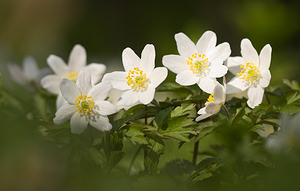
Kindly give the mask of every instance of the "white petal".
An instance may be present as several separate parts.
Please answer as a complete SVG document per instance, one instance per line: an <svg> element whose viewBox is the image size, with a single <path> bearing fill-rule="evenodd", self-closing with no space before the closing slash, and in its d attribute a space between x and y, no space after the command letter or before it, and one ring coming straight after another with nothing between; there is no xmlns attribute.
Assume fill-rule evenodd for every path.
<svg viewBox="0 0 300 191"><path fill-rule="evenodd" d="M96 106L97 104L98 106L97 112L99 112L99 114L103 115L107 116L105 115L110 115L116 113L117 111L117 107L113 104L108 101L99 101L101 102L96 102Z"/></svg>
<svg viewBox="0 0 300 191"><path fill-rule="evenodd" d="M187 86L192 85L198 82L199 81L199 77L195 76L191 70L185 70L187 71L183 71L178 74L177 74L176 78L176 82L180 84L180 85Z"/></svg>
<svg viewBox="0 0 300 191"><path fill-rule="evenodd" d="M83 69L79 71L78 77L76 83L77 86L81 92L81 94L83 94L87 95L87 94L92 87L91 79L91 75L89 71L87 69Z"/></svg>
<svg viewBox="0 0 300 191"><path fill-rule="evenodd" d="M152 87L153 85L156 88L158 86L166 79L168 72L166 68L164 67L159 67L155 68L152 72L149 77Z"/></svg>
<svg viewBox="0 0 300 191"><path fill-rule="evenodd" d="M142 92L141 92L137 95L139 95L139 100L142 104L146 105L150 103L153 100L155 92L155 87L150 84L147 89L146 91Z"/></svg>
<svg viewBox="0 0 300 191"><path fill-rule="evenodd" d="M262 103L264 91L260 86L255 87L257 88L251 87L249 89L247 95L248 95L248 99L247 103L250 108L253 108L257 106Z"/></svg>
<svg viewBox="0 0 300 191"><path fill-rule="evenodd" d="M252 44L249 39L243 39L241 42L241 54L244 59L247 62L245 63L249 62L255 64L257 67L259 63L259 58L257 52L254 48Z"/></svg>
<svg viewBox="0 0 300 191"><path fill-rule="evenodd" d="M24 60L23 64L24 76L29 80L38 80L39 76L39 71L38 66L35 60L31 57L26 57Z"/></svg>
<svg viewBox="0 0 300 191"><path fill-rule="evenodd" d="M201 54L205 54L210 51L210 50L216 46L217 38L215 33L211 31L206 31L200 38L197 43L196 46L198 50L198 53Z"/></svg>
<svg viewBox="0 0 300 191"><path fill-rule="evenodd" d="M56 100L56 108L59 109L63 104L67 103L67 102L63 96L62 95L60 91L59 93Z"/></svg>
<svg viewBox="0 0 300 191"><path fill-rule="evenodd" d="M141 60L140 59L131 48L127 48L123 50L122 55L122 60L125 71L127 72L140 64Z"/></svg>
<svg viewBox="0 0 300 191"><path fill-rule="evenodd" d="M86 51L83 46L79 45L75 45L70 54L68 63L69 67L71 70L71 72L77 72L81 70L86 64Z"/></svg>
<svg viewBox="0 0 300 191"><path fill-rule="evenodd" d="M41 83L42 87L46 89L50 92L54 94L58 94L60 92L59 85L62 79L59 76L55 75L48 75L43 78L42 77Z"/></svg>
<svg viewBox="0 0 300 191"><path fill-rule="evenodd" d="M211 116L213 114L203 114L199 116L195 119L197 122L207 118Z"/></svg>
<svg viewBox="0 0 300 191"><path fill-rule="evenodd" d="M107 67L103 64L92 63L90 64L89 65L85 67L91 74L91 78L92 82L93 85L99 82L101 78L102 78L104 73L105 73L106 68Z"/></svg>
<svg viewBox="0 0 300 191"><path fill-rule="evenodd" d="M25 78L25 77L20 67L17 65L13 63L9 63L8 66L9 71L14 81L21 85L25 85L27 81Z"/></svg>
<svg viewBox="0 0 300 191"><path fill-rule="evenodd" d="M138 103L139 97L138 93L132 90L127 90L129 91L125 91L121 96L117 104L117 106L132 106Z"/></svg>
<svg viewBox="0 0 300 191"><path fill-rule="evenodd" d="M208 57L209 62L214 63L214 62L218 63L222 63L230 56L231 52L230 46L229 43L225 42L221 44L220 44L216 47L212 49L208 52L206 56Z"/></svg>
<svg viewBox="0 0 300 191"><path fill-rule="evenodd" d="M141 59L141 66L146 74L151 73L154 68L155 64L155 49L153 45L151 44L147 44L144 48L142 52Z"/></svg>
<svg viewBox="0 0 300 191"><path fill-rule="evenodd" d="M59 108L55 114L55 118L53 120L55 124L61 124L68 120L70 120L70 119L74 113L75 113L79 110L73 105L71 105L67 103L64 104Z"/></svg>
<svg viewBox="0 0 300 191"><path fill-rule="evenodd" d="M50 55L47 59L47 60L49 66L53 71L53 72L61 77L65 77L65 75L69 72L69 68L68 67L63 60L59 57L54 55Z"/></svg>
<svg viewBox="0 0 300 191"><path fill-rule="evenodd" d="M81 93L79 89L73 81L65 79L63 79L60 84L59 86L62 94L66 100L69 104L75 104L75 101L80 94L81 96Z"/></svg>
<svg viewBox="0 0 300 191"><path fill-rule="evenodd" d="M188 70L189 68L185 60L182 56L178 55L167 55L163 57L162 61L163 65L173 72L177 74L185 70Z"/></svg>
<svg viewBox="0 0 300 191"><path fill-rule="evenodd" d="M94 99L96 103L97 102L102 101L106 99L109 93L112 88L112 85L110 83L106 82L102 82L93 87L92 88L88 93L88 96L92 96L92 99Z"/></svg>
<svg viewBox="0 0 300 191"><path fill-rule="evenodd" d="M201 89L205 92L210 94L213 90L217 83L216 79L215 78L205 77L204 78L200 78L200 82L199 80L198 85L200 88Z"/></svg>
<svg viewBox="0 0 300 191"><path fill-rule="evenodd" d="M45 67L41 69L39 73L39 79L43 78L43 77L52 73L51 69L49 67Z"/></svg>
<svg viewBox="0 0 300 191"><path fill-rule="evenodd" d="M206 106L206 113L214 115L212 114L214 114L219 112L221 108L222 104L214 103L216 102L210 102L212 103L208 103Z"/></svg>
<svg viewBox="0 0 300 191"><path fill-rule="evenodd" d="M179 33L175 35L175 39L177 44L177 47L179 54L185 58L187 58L192 55L192 54L197 53L197 49L194 43L183 33Z"/></svg>
<svg viewBox="0 0 300 191"><path fill-rule="evenodd" d="M89 121L87 121L85 116L81 116L77 111L71 118L70 124L71 126L71 132L75 134L80 134L87 128L88 122Z"/></svg>
<svg viewBox="0 0 300 191"><path fill-rule="evenodd" d="M206 107L204 107L200 109L197 113L198 114L207 114L206 111Z"/></svg>
<svg viewBox="0 0 300 191"><path fill-rule="evenodd" d="M228 69L227 67L221 64L215 64L211 66L210 67L210 71L209 76L211 77L218 78L223 76L227 73Z"/></svg>
<svg viewBox="0 0 300 191"><path fill-rule="evenodd" d="M113 126L109 123L109 119L107 117L101 116L100 117L95 119L96 120L90 120L90 125L97 129L101 131L109 131L112 127Z"/></svg>
<svg viewBox="0 0 300 191"><path fill-rule="evenodd" d="M232 77L231 81L226 84L226 94L231 94L241 92L247 89L249 86L246 85L246 83L244 83L242 79L241 80L238 76L233 78Z"/></svg>
<svg viewBox="0 0 300 191"><path fill-rule="evenodd" d="M240 66L244 64L245 64L245 62L243 58L241 57L229 57L227 60L226 64L229 70L232 74L236 75L236 74L241 72L241 70Z"/></svg>
<svg viewBox="0 0 300 191"><path fill-rule="evenodd" d="M217 104L218 103L224 103L226 98L225 90L223 86L217 82L217 84L214 89L213 92L213 96Z"/></svg>
<svg viewBox="0 0 300 191"><path fill-rule="evenodd" d="M270 45L268 44L266 45L265 45L261 51L259 56L260 60L260 64L259 69L262 70L268 70L270 66L271 59L271 55L272 49Z"/></svg>
<svg viewBox="0 0 300 191"><path fill-rule="evenodd" d="M129 75L128 74L127 72L119 72L118 71L114 72L105 74L102 81L105 82L110 82L112 84L113 88L121 90L127 90L132 88L127 84L127 79L125 78Z"/></svg>
<svg viewBox="0 0 300 191"><path fill-rule="evenodd" d="M263 70L261 73L261 77L263 78L261 78L259 83L261 87L265 88L266 87L269 85L271 78L271 74L269 70Z"/></svg>

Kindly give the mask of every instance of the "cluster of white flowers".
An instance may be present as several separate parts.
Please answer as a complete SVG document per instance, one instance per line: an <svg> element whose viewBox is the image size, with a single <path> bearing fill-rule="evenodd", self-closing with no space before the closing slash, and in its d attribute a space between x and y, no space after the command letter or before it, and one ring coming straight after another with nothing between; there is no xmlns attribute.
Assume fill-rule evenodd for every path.
<svg viewBox="0 0 300 191"><path fill-rule="evenodd" d="M86 66L86 50L80 45L74 46L69 58L68 65L59 57L54 55L50 55L47 60L48 64L54 73L46 76L41 79L41 85L50 92L57 95L57 110L53 123L60 124L70 119L71 129L72 133L81 133L89 124L94 127L103 131L112 129L112 127L107 116L117 112L117 106L125 106L130 107L137 104L149 104L154 98L155 90L166 78L168 73L167 68L171 71L177 74L176 78L176 82L181 85L186 86L197 84L199 88L210 95L204 107L199 110L196 121L202 120L220 111L226 100L226 94L241 92L247 90L248 98L248 106L253 108L262 102L264 90L269 84L271 76L269 69L271 58L271 49L270 45L265 45L259 56L251 43L248 39L241 40L241 53L242 57L230 57L231 51L229 43L225 42L217 45L217 38L215 33L211 31L207 31L200 38L195 45L185 34L181 33L176 34L175 38L179 55L167 55L162 58L162 64L166 67L159 67L155 68L155 49L153 45L148 44L144 47L140 59L131 48L124 49L122 56L122 60L125 71L117 71L103 75L106 69L105 65L93 63ZM37 79L39 72L35 63L27 59L24 63L24 75L20 75L22 70L12 65L10 66L12 74L18 83L23 83L27 80ZM112 88L123 91L116 105L105 100ZM224 79L223 86L216 80L227 75L228 70L236 76L226 85ZM102 82L99 82L103 76Z"/></svg>

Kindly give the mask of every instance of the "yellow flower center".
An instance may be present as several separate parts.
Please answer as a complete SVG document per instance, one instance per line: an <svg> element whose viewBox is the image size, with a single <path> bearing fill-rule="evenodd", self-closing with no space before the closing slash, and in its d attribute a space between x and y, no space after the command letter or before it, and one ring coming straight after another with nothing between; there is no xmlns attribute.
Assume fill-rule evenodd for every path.
<svg viewBox="0 0 300 191"><path fill-rule="evenodd" d="M188 57L187 61L186 59L187 65L191 66L189 68L191 69L194 74L200 74L204 72L208 67L209 61L208 63L208 59L205 54L201 54L203 55L196 53L195 53L190 57Z"/></svg>
<svg viewBox="0 0 300 191"><path fill-rule="evenodd" d="M128 75L126 78L127 80L127 84L133 89L137 91L145 91L147 88L150 81L149 82L149 78L146 77L146 73L145 73L137 67L135 67L134 70L129 70Z"/></svg>
<svg viewBox="0 0 300 191"><path fill-rule="evenodd" d="M78 110L78 114L79 112L82 116L85 115L91 115L93 112L93 108L95 104L95 103L91 96L86 97L88 96L84 95L79 95L75 101L75 106Z"/></svg>
<svg viewBox="0 0 300 191"><path fill-rule="evenodd" d="M215 102L215 100L213 96L213 92L212 92L207 100L206 104L213 102Z"/></svg>
<svg viewBox="0 0 300 191"><path fill-rule="evenodd" d="M238 76L240 76L239 78L244 80L246 82L257 83L258 81L261 77L261 75L258 68L252 63L247 63L244 65L239 66L242 68L240 69L242 69L240 73L237 73Z"/></svg>
<svg viewBox="0 0 300 191"><path fill-rule="evenodd" d="M78 72L71 72L70 74L66 76L66 79L73 81L75 83L76 83L78 75Z"/></svg>

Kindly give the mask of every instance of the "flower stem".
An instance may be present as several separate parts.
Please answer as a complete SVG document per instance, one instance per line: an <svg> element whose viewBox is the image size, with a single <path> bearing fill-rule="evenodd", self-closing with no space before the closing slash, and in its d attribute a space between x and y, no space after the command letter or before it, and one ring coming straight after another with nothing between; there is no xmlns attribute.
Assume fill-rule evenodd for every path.
<svg viewBox="0 0 300 191"><path fill-rule="evenodd" d="M222 107L224 110L226 114L228 119L230 118L230 115L228 110L225 105L222 105Z"/></svg>
<svg viewBox="0 0 300 191"><path fill-rule="evenodd" d="M146 126L148 122L147 121L148 116L147 115L147 105L145 105L145 124ZM144 165L146 164L146 160L148 153L147 154L147 150L148 149L144 148ZM145 170L147 174L148 172L146 166L145 166ZM143 136L146 138L146 135Z"/></svg>
<svg viewBox="0 0 300 191"><path fill-rule="evenodd" d="M145 105L145 125L147 125L147 117L148 119L147 112L147 105Z"/></svg>
<svg viewBox="0 0 300 191"><path fill-rule="evenodd" d="M269 106L271 102L270 101L268 96L268 92L266 91L265 90L264 94L266 98L268 104Z"/></svg>
<svg viewBox="0 0 300 191"><path fill-rule="evenodd" d="M192 161L193 164L196 165L198 153L199 144L199 140L196 140L194 144L193 156ZM202 108L202 101L200 101L199 105L198 104L196 105L196 109L197 111L195 112L198 112L199 108ZM204 91L200 90L200 96L202 96L203 92ZM201 107L199 107L197 106L200 106Z"/></svg>

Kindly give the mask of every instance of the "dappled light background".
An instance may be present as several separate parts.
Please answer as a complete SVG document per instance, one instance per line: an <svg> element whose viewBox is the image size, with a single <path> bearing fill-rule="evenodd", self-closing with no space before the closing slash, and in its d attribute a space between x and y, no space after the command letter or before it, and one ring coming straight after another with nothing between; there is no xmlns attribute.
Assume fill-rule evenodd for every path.
<svg viewBox="0 0 300 191"><path fill-rule="evenodd" d="M7 63L14 62L21 66L23 60L27 55L35 58L40 68L47 66L46 58L51 54L57 55L67 61L70 52L75 44L81 44L86 48L88 63L94 62L106 64L108 73L115 70L122 70L122 51L127 47L131 47L139 56L146 43L154 44L156 51L156 66L162 66L162 56L169 54L178 54L174 36L177 32L185 32L195 43L206 30L213 30L217 35L218 44L226 41L230 44L233 56L240 56L240 43L243 38L249 38L258 52L266 44L270 44L273 50L270 70L272 74L271 85L282 84L281 79L286 78L300 81L300 10L300 2L289 0L268 0L264 1L256 0L234 0L230 1L216 0L209 1L175 0L157 1L137 1L115 0L108 1L88 0L0 0L0 70L2 77L2 84L10 89L16 88L8 72ZM75 189L74 183L81 186L76 189L102 188L102 186L109 189L111 184L117 183L119 190L130 181L121 179L114 181L99 174L93 169L86 170L79 169L66 162L68 154L50 144L43 142L36 132L34 120L30 120L30 114L13 118L17 121L12 124L0 118L0 190L7 190L12 187L18 190L38 190ZM161 189L168 186L169 177L156 177L155 181L163 182ZM186 154L187 158L191 158L191 153L184 151L180 153L169 151L171 156ZM141 180L133 189L139 190L139 184L147 184L147 180ZM174 81L175 75L170 72L168 80ZM107 181L102 185L98 184L98 180L103 178ZM94 177L93 184L84 181ZM284 173L288 172L284 169L280 169ZM29 97L30 93L22 96ZM32 108L26 108L28 112Z"/></svg>

